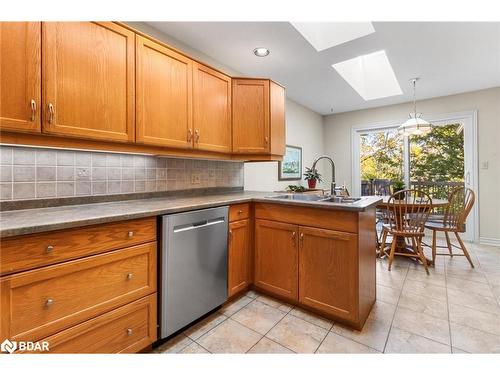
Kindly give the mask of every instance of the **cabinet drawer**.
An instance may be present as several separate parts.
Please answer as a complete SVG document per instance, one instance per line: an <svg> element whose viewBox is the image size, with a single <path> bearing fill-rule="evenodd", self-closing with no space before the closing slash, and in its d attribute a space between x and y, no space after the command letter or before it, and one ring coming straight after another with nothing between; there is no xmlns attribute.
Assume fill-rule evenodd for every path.
<svg viewBox="0 0 500 375"><path fill-rule="evenodd" d="M155 293L78 325L58 333L42 340L49 342L49 353L136 353L156 341L157 307L157 294Z"/></svg>
<svg viewBox="0 0 500 375"><path fill-rule="evenodd" d="M1 307L0 339L8 338L16 340L36 340L50 335L156 291L156 242L150 243L43 268L0 278Z"/></svg>
<svg viewBox="0 0 500 375"><path fill-rule="evenodd" d="M73 229L21 236L3 239L0 251L1 264L0 271L2 275L57 263L86 256L135 245L147 242L156 241L156 217L140 219Z"/></svg>
<svg viewBox="0 0 500 375"><path fill-rule="evenodd" d="M241 203L243 204L239 204L231 205L229 209L229 220L230 222L249 218L250 210L250 204L248 203Z"/></svg>

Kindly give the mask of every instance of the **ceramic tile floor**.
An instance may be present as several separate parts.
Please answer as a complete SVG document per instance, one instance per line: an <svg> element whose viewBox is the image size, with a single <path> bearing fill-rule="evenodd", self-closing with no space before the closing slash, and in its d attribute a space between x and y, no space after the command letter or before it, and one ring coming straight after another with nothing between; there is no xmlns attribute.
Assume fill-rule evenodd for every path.
<svg viewBox="0 0 500 375"><path fill-rule="evenodd" d="M179 334L153 351L157 353L478 353L500 353L500 248L467 244L476 267L472 270L464 257L439 257L435 268L431 269L431 275L427 277L422 266L405 259L396 259L391 272L387 271L387 259L377 259L377 300L362 331L356 331L336 323L274 299L251 291L222 308L201 322Z"/></svg>

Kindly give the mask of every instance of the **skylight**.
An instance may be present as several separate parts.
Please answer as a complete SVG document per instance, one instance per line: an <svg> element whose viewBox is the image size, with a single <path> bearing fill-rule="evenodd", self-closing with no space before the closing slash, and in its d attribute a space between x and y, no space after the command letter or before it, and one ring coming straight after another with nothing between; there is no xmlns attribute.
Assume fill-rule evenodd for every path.
<svg viewBox="0 0 500 375"><path fill-rule="evenodd" d="M317 51L321 51L370 34L376 32L371 22L290 22Z"/></svg>
<svg viewBox="0 0 500 375"><path fill-rule="evenodd" d="M376 52L351 59L334 64L332 66L357 92L365 101L397 95L401 95L402 91L397 80L394 72L384 49Z"/></svg>

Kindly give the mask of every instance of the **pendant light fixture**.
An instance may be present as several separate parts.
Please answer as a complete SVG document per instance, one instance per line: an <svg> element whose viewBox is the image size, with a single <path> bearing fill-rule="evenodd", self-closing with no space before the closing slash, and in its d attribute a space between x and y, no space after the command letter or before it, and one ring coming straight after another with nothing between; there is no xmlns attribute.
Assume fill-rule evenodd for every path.
<svg viewBox="0 0 500 375"><path fill-rule="evenodd" d="M419 78L414 78L410 80L413 86L413 113L409 113L409 118L398 128L398 132L403 136L416 135L421 135L429 133L432 129L432 125L421 117L421 113L417 113L416 108L416 83Z"/></svg>

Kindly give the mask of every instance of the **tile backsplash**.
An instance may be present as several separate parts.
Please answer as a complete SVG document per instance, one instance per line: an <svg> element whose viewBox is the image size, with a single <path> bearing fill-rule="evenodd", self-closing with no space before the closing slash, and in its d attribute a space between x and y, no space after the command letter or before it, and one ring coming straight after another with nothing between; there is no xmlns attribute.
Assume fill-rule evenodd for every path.
<svg viewBox="0 0 500 375"><path fill-rule="evenodd" d="M0 145L0 200L4 201L116 194L178 190L213 187L243 187L243 162L184 159L139 155L97 152L10 146Z"/></svg>

